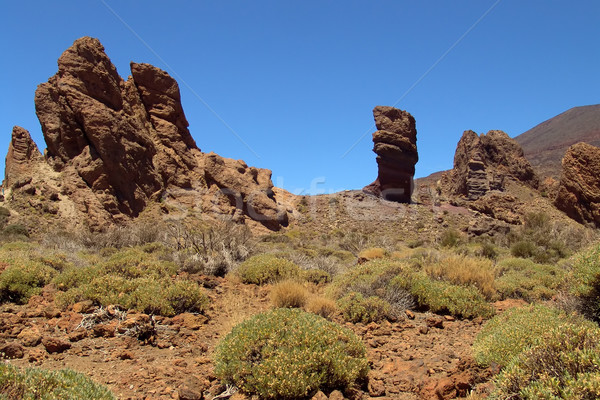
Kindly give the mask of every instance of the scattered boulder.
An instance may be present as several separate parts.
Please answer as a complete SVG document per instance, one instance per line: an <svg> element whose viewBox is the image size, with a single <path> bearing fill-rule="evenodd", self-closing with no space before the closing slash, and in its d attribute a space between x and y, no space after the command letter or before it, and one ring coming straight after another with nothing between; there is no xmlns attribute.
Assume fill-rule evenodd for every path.
<svg viewBox="0 0 600 400"><path fill-rule="evenodd" d="M469 130L464 132L462 137L458 143L454 159L454 166L452 170L444 174L442 179L451 195L459 196L469 201L474 201L482 197L491 191L504 191L508 180L518 181L533 188L538 188L539 181L531 165L524 156L523 151L519 144L502 131L494 130L490 131L486 134L479 135Z"/></svg>
<svg viewBox="0 0 600 400"><path fill-rule="evenodd" d="M20 359L24 357L24 350L23 346L19 343L15 342L10 342L12 343L7 343L1 346L0 347L0 358L13 359Z"/></svg>
<svg viewBox="0 0 600 400"><path fill-rule="evenodd" d="M408 112L387 106L376 106L373 111L377 131L373 133L374 151L377 155L376 159L378 166L378 178L373 182L362 190L388 200L405 203L410 203L414 186L413 179L418 158L416 139L417 133L415 119Z"/></svg>
<svg viewBox="0 0 600 400"><path fill-rule="evenodd" d="M600 148L582 142L571 146L567 151L562 161L562 173L557 196L554 203L557 208L565 212L568 216L581 223L590 223L600 228Z"/></svg>
<svg viewBox="0 0 600 400"><path fill-rule="evenodd" d="M22 345L28 347L34 347L38 345L41 341L41 334L38 328L25 328L19 333L17 337Z"/></svg>
<svg viewBox="0 0 600 400"><path fill-rule="evenodd" d="M42 344L48 353L61 353L71 348L71 343L62 339L53 337L43 337L42 340Z"/></svg>

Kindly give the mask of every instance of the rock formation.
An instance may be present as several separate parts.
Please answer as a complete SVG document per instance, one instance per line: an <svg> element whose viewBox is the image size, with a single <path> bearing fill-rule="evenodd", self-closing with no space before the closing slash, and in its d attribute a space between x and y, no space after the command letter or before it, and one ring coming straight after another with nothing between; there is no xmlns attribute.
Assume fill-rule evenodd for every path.
<svg viewBox="0 0 600 400"><path fill-rule="evenodd" d="M443 180L451 195L462 197L469 201L475 201L491 191L502 191L505 187L507 180L511 179L525 184L536 189L539 182L530 164L525 158L522 150L518 143L503 132L494 130L481 135L469 130L464 132L462 137L458 143L454 159L454 168L443 176Z"/></svg>
<svg viewBox="0 0 600 400"><path fill-rule="evenodd" d="M5 173L7 177L6 185L13 185L20 180L30 178L30 167L32 163L43 162L43 157L37 146L32 139L29 132L23 128L16 126L13 128L11 141L9 146L5 164Z"/></svg>
<svg viewBox="0 0 600 400"><path fill-rule="evenodd" d="M562 161L562 173L557 196L555 200L556 207L563 211L570 217L581 223L594 223L596 227L600 227L600 148L583 142L571 146L567 151Z"/></svg>
<svg viewBox="0 0 600 400"><path fill-rule="evenodd" d="M378 178L373 182L362 190L388 200L410 203L413 189L413 179L418 156L416 142L416 129L415 120L408 112L387 106L376 106L373 111L377 131L373 133L374 151L377 155L376 159L378 166Z"/></svg>
<svg viewBox="0 0 600 400"><path fill-rule="evenodd" d="M287 213L279 209L273 194L270 171L246 166L243 162L225 159L215 154L202 154L191 135L182 106L177 82L165 72L148 64L131 63L131 76L124 82L97 39L85 37L78 40L59 57L57 74L38 87L35 96L36 111L46 143L45 160L57 175L55 185L74 203L75 208L85 215L91 228L101 230L113 223L135 218L150 205L165 199L177 202L180 195L185 192L187 206L193 206L205 212L209 210L240 221L249 217L274 230L287 223ZM15 128L11 150L7 157L6 182L10 187L22 164L41 156L25 130Z"/></svg>

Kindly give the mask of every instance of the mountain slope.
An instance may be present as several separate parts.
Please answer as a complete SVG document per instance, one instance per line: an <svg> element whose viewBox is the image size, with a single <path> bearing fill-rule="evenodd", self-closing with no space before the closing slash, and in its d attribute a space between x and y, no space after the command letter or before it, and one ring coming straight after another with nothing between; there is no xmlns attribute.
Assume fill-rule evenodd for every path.
<svg viewBox="0 0 600 400"><path fill-rule="evenodd" d="M584 142L600 147L600 104L572 108L540 124L518 136L514 138L522 147L526 157L541 177L551 176L556 178L560 177L561 161L568 147L579 142Z"/></svg>

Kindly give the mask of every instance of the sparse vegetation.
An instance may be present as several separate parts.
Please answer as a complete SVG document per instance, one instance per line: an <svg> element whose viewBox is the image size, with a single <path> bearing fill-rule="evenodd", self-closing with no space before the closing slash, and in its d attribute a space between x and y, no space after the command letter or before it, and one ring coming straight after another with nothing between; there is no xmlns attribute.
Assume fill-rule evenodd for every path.
<svg viewBox="0 0 600 400"><path fill-rule="evenodd" d="M493 308L479 291L473 287L466 287L457 285L443 281L434 280L421 273L414 272L399 275L390 282L391 287L397 290L405 290L412 294L417 305L422 308L438 313L448 313L456 316L468 318L480 317L487 318L493 316L494 312Z"/></svg>
<svg viewBox="0 0 600 400"><path fill-rule="evenodd" d="M8 364L0 363L0 398L7 400L67 399L106 400L112 400L116 399L108 389L95 383L85 376L68 369L57 371L47 371L42 369L30 368L22 370Z"/></svg>
<svg viewBox="0 0 600 400"><path fill-rule="evenodd" d="M492 264L488 259L451 255L436 262L425 265L424 269L428 276L437 280L444 280L458 285L469 286L475 286L485 296L490 299L495 295L496 291L494 281L494 269Z"/></svg>
<svg viewBox="0 0 600 400"><path fill-rule="evenodd" d="M486 366L494 363L500 366L506 366L519 354L530 347L538 344L550 327L559 327L563 325L584 324L583 318L572 317L557 309L543 305L532 305L530 306L510 309L488 321L476 338L473 347L475 358L478 363Z"/></svg>
<svg viewBox="0 0 600 400"><path fill-rule="evenodd" d="M236 272L244 283L255 284L260 285L268 283L273 283L281 280L298 277L301 273L300 268L295 264L287 259L268 254L262 254L251 257L241 264Z"/></svg>
<svg viewBox="0 0 600 400"><path fill-rule="evenodd" d="M564 282L565 274L565 270L555 265L541 264L537 264L530 260L518 258L509 258L500 262L496 267L496 273L498 277L495 284L499 294L502 299L509 298L521 298L527 301L548 300L555 295L560 285Z"/></svg>
<svg viewBox="0 0 600 400"><path fill-rule="evenodd" d="M583 399L600 399L600 331L598 327L590 324L578 325L567 324L554 327L534 346L525 350L513 359L495 380L496 388L490 398L495 399L566 399L570 400Z"/></svg>
<svg viewBox="0 0 600 400"><path fill-rule="evenodd" d="M215 355L215 374L226 383L235 385L248 395L256 395L263 399L295 399L304 398L320 389L343 389L366 377L368 367L365 348L357 337L350 331L319 316L296 309L277 309L258 315L236 326L218 345Z"/></svg>

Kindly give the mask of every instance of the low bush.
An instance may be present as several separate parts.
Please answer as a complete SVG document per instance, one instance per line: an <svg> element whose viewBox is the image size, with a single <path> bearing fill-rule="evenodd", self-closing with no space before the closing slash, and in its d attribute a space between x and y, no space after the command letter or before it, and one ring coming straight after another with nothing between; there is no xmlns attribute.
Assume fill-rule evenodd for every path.
<svg viewBox="0 0 600 400"><path fill-rule="evenodd" d="M570 277L571 285L571 293L579 299L582 308L582 312L590 319L600 322L600 244L590 249L577 255L574 260L572 272Z"/></svg>
<svg viewBox="0 0 600 400"><path fill-rule="evenodd" d="M175 279L177 268L176 264L158 259L159 252L146 253L143 246L118 251L109 256L108 260L92 266L77 267L71 266L53 279L53 282L60 291L56 297L57 303L64 307L79 301L90 300L99 306L119 305L126 309L133 309L150 314L170 316L183 312L204 312L209 300L200 287L195 282Z"/></svg>
<svg viewBox="0 0 600 400"><path fill-rule="evenodd" d="M531 258L535 256L538 252L538 248L535 243L528 240L520 240L512 245L510 249L511 255L514 257L527 258Z"/></svg>
<svg viewBox="0 0 600 400"><path fill-rule="evenodd" d="M351 331L316 315L296 309L285 309L281 308L258 315L237 325L218 345L215 352L215 374L226 383L235 385L247 395L256 395L262 399L297 399L310 397L319 390L343 389L366 377L368 366L365 349L359 338Z"/></svg>
<svg viewBox="0 0 600 400"><path fill-rule="evenodd" d="M290 280L282 281L276 284L271 289L270 296L273 306L279 308L300 308L304 307L308 299L309 293L306 287L298 282Z"/></svg>
<svg viewBox="0 0 600 400"><path fill-rule="evenodd" d="M496 267L496 272L497 276L495 284L499 295L502 299L509 298L521 298L529 302L537 300L548 300L556 294L559 287L564 281L565 277L565 271L558 266L552 265L537 264L528 259L512 258L501 261Z"/></svg>
<svg viewBox="0 0 600 400"><path fill-rule="evenodd" d="M304 271L302 275L305 280L312 283L317 284L323 284L327 283L331 281L331 275L327 272L321 269L310 269Z"/></svg>
<svg viewBox="0 0 600 400"><path fill-rule="evenodd" d="M298 277L301 273L300 267L285 258L281 258L271 254L262 254L251 257L242 263L237 270L237 273L243 282L249 284L255 284L260 285L268 283L273 283L281 280Z"/></svg>
<svg viewBox="0 0 600 400"><path fill-rule="evenodd" d="M0 301L9 301L21 304L26 303L31 296L39 293L44 286L50 282L53 276L58 272L51 267L40 262L25 258L18 260L14 260L0 275Z"/></svg>
<svg viewBox="0 0 600 400"><path fill-rule="evenodd" d="M542 305L533 305L524 307L510 309L487 322L475 339L473 346L474 355L477 362L481 365L487 366L492 364L496 364L502 367L508 365L514 357L526 349L537 344L550 327L556 327L573 323L581 324L586 322L582 319L578 319L554 308Z"/></svg>
<svg viewBox="0 0 600 400"><path fill-rule="evenodd" d="M347 321L355 323L360 322L366 324L372 322L377 322L390 317L392 312L390 304L384 300L376 296L364 297L361 293L351 292L338 300L337 304L344 317Z"/></svg>
<svg viewBox="0 0 600 400"><path fill-rule="evenodd" d="M327 297L319 296L310 296L304 308L306 311L318 315L327 319L331 318L337 310L337 306L335 301Z"/></svg>
<svg viewBox="0 0 600 400"><path fill-rule="evenodd" d="M84 399L89 400L116 400L115 396L105 387L95 383L84 375L70 370L48 371L34 368L30 368L22 370L8 364L0 363L0 399L9 400L65 399L66 400Z"/></svg>
<svg viewBox="0 0 600 400"><path fill-rule="evenodd" d="M536 345L526 350L515 358L499 375L495 380L496 388L489 398L496 399L544 399L548 400L563 399L575 400L584 399L600 399L600 331L597 326L589 325L569 325L556 326Z"/></svg>
<svg viewBox="0 0 600 400"><path fill-rule="evenodd" d="M490 299L495 295L496 291L494 284L495 274L493 266L490 260L483 258L477 258L454 255L450 255L437 262L425 265L424 270L430 277L437 280L442 279L458 285L477 287L486 298Z"/></svg>
<svg viewBox="0 0 600 400"><path fill-rule="evenodd" d="M460 243L461 239L461 234L456 230L451 228L447 228L449 229L444 230L440 236L439 241L440 245L444 247L456 247Z"/></svg>
<svg viewBox="0 0 600 400"><path fill-rule="evenodd" d="M445 281L433 280L422 273L414 272L401 274L394 278L390 283L390 287L396 290L406 290L414 297L415 301L420 308L424 308L436 313L448 313L460 317L470 318L479 317L488 318L494 315L494 309L485 299L481 293L474 287L467 287L456 285Z"/></svg>

